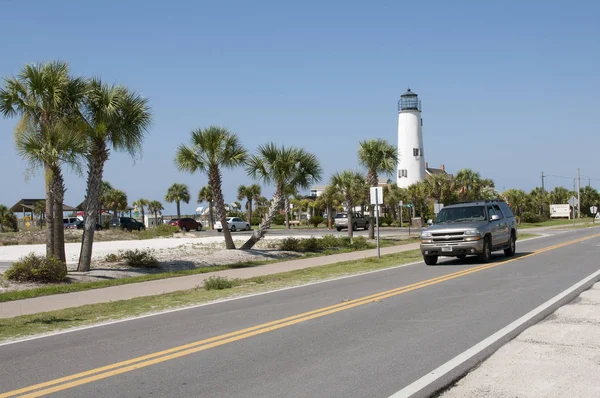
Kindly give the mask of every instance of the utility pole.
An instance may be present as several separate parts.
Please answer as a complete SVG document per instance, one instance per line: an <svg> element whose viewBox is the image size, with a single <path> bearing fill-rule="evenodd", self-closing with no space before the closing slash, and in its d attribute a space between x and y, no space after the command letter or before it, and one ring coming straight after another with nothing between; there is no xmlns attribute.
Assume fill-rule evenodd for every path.
<svg viewBox="0 0 600 398"><path fill-rule="evenodd" d="M581 184L580 172L580 168L578 168L578 188L577 192L578 204L578 218L581 218L581 202L580 198Z"/></svg>
<svg viewBox="0 0 600 398"><path fill-rule="evenodd" d="M541 175L542 185L542 214L544 214L543 209L544 211L545 203L545 191L544 180L545 176L543 170Z"/></svg>

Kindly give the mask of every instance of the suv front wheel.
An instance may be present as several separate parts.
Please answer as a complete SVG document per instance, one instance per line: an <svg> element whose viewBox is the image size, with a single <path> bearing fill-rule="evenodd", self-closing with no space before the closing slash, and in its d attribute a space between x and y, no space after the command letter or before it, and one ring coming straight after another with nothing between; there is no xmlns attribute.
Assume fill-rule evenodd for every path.
<svg viewBox="0 0 600 398"><path fill-rule="evenodd" d="M491 243L489 237L486 237L484 240L483 250L481 254L478 255L479 262L488 263L491 261Z"/></svg>
<svg viewBox="0 0 600 398"><path fill-rule="evenodd" d="M516 252L516 238L514 233L512 233L509 242L509 246L508 248L504 250L505 256L511 257L512 255L513 257Z"/></svg>
<svg viewBox="0 0 600 398"><path fill-rule="evenodd" d="M436 265L438 260L438 256L424 256L424 261L426 265Z"/></svg>

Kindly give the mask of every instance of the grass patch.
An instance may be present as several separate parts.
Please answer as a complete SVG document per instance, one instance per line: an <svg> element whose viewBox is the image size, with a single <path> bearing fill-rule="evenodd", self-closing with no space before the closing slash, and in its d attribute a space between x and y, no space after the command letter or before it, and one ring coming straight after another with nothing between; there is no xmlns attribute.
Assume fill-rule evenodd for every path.
<svg viewBox="0 0 600 398"><path fill-rule="evenodd" d="M544 227L563 226L563 225L567 226L573 224L573 220L557 219L552 220L547 220L542 222L534 223L523 223L517 228L522 229L537 228ZM575 220L576 224L583 223L591 223L593 218L582 218Z"/></svg>
<svg viewBox="0 0 600 398"><path fill-rule="evenodd" d="M212 276L204 281L204 288L207 290L217 290L230 289L241 284L241 281L238 279L229 279L225 277L217 276Z"/></svg>
<svg viewBox="0 0 600 398"><path fill-rule="evenodd" d="M0 340L4 340L59 330L129 317L168 309L213 301L230 297L262 292L337 277L391 267L421 260L420 250L413 250L394 254L382 256L380 262L376 258L357 261L351 261L252 278L237 280L234 287L223 289L208 289L200 288L154 296L135 298L135 299L88 305L45 313L21 316L12 318L0 319Z"/></svg>

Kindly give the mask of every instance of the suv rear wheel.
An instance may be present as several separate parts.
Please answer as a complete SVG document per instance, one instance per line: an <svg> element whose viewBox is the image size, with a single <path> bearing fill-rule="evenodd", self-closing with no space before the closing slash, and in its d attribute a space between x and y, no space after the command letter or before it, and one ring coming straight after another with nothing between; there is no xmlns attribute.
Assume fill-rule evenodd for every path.
<svg viewBox="0 0 600 398"><path fill-rule="evenodd" d="M514 233L511 233L511 236L509 242L509 246L508 248L504 250L505 256L511 257L512 255L513 257L516 251L516 238Z"/></svg>
<svg viewBox="0 0 600 398"><path fill-rule="evenodd" d="M424 261L426 265L436 265L438 260L438 256L424 256Z"/></svg>
<svg viewBox="0 0 600 398"><path fill-rule="evenodd" d="M489 237L486 237L484 240L483 252L480 254L478 256L479 261L485 263L489 263L491 260L491 243Z"/></svg>

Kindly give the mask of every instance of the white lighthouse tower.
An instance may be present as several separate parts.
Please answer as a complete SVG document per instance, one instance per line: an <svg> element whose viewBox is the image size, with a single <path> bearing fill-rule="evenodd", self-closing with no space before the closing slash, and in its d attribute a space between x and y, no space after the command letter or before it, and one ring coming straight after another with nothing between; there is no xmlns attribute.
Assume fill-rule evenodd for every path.
<svg viewBox="0 0 600 398"><path fill-rule="evenodd" d="M397 185L403 189L411 185L424 180L426 176L423 146L421 110L421 103L416 93L412 92L410 88L402 95L398 105L398 146L399 160L397 170Z"/></svg>

